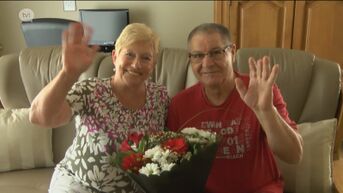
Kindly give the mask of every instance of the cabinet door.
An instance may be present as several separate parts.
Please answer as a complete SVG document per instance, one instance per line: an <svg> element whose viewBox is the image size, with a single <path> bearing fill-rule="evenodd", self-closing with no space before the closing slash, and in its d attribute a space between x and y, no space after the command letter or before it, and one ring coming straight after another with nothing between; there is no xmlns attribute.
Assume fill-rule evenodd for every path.
<svg viewBox="0 0 343 193"><path fill-rule="evenodd" d="M293 15L294 1L216 1L214 7L215 17L215 22L226 25L231 30L232 41L237 44L238 48L249 47L272 47L291 48L292 36Z"/></svg>
<svg viewBox="0 0 343 193"><path fill-rule="evenodd" d="M319 57L328 59L340 63L342 68L343 66L343 1L296 1L295 12L294 29L293 48L307 51L313 53Z"/></svg>

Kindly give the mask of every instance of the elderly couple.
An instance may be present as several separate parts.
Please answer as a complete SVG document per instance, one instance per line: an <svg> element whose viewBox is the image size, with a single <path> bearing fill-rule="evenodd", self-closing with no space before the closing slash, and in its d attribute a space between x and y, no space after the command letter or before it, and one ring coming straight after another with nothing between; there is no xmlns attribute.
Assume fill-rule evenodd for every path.
<svg viewBox="0 0 343 193"><path fill-rule="evenodd" d="M127 26L116 41L115 48L112 52L112 60L116 70L112 77L103 79L93 78L78 82L79 75L88 68L97 52L97 47L88 47L92 30L79 23L74 23L63 33L62 52L63 66L58 74L35 98L31 107L30 118L31 122L48 127L56 127L67 123L74 117L76 121L77 134L64 159L56 166L49 189L49 193L127 192L138 192L137 187L120 169L110 164L109 155L114 155L116 144L124 139L132 132L147 132L167 128L175 131L185 127L196 127L200 129L216 131L222 138L204 192L213 193L283 193L283 180L275 162L274 155L289 163L297 163L302 157L302 138L298 133L295 123L289 118L285 103L275 82L278 72L278 65L270 66L268 56L257 60L250 58L248 62L250 72L248 76L239 74L233 70L233 63L235 59L236 47L230 40L229 30L222 25L211 23L202 24L194 28L188 36L189 59L193 72L198 80L197 84L180 92L173 99L168 98L166 87L147 81L155 65L159 47L159 37L145 24L134 23Z"/></svg>

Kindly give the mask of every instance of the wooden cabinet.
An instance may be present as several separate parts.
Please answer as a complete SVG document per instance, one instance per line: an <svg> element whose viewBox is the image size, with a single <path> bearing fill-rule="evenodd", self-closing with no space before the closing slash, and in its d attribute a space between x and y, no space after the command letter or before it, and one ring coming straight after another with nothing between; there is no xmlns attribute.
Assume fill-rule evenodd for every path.
<svg viewBox="0 0 343 193"><path fill-rule="evenodd" d="M343 68L343 1L313 1L309 2L305 1L296 1L295 11L294 30L293 43L292 48L299 49L311 52L315 54L320 57L325 58L338 62Z"/></svg>
<svg viewBox="0 0 343 193"><path fill-rule="evenodd" d="M294 2L290 1L277 1L273 2L269 1L217 1L215 8L215 22L226 25L230 29L232 41L236 43L239 48L244 47L276 47L291 48L293 18L294 14L293 13Z"/></svg>
<svg viewBox="0 0 343 193"><path fill-rule="evenodd" d="M250 47L272 47L287 48L303 50L313 53L319 57L328 59L339 63L343 70L343 1L294 1L214 1L214 19L216 23L224 24L230 29L232 41L237 44L237 48ZM341 186L342 176L340 166L343 167L343 163L338 167L336 160L334 171L334 183L341 193L343 186ZM343 140L343 135L342 130L343 120L339 120L336 136L335 147L339 147ZM334 153L334 158L338 159L339 149L335 148Z"/></svg>
<svg viewBox="0 0 343 193"><path fill-rule="evenodd" d="M315 54L319 57L326 58L330 60L338 62L343 68L343 1L214 1L214 19L216 23L220 23L225 25L230 29L233 43L236 43L238 48L247 47L275 47L297 49L308 51Z"/></svg>

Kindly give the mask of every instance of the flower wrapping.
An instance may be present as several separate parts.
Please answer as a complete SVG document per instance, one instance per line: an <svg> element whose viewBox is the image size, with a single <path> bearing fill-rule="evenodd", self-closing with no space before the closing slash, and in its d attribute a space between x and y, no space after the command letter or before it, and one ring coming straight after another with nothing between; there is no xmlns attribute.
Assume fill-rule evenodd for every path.
<svg viewBox="0 0 343 193"><path fill-rule="evenodd" d="M205 131L194 128L186 128L179 132L166 131L147 135L132 133L127 140L123 141L118 152L114 163L120 166L131 178L134 181L139 185L143 192L150 193L175 193L204 192L205 185L215 157L218 145L218 138L214 132Z"/></svg>

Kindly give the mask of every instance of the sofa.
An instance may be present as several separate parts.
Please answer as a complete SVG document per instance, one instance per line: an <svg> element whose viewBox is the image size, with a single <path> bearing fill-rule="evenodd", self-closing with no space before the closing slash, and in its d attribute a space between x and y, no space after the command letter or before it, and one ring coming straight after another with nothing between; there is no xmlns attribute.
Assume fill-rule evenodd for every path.
<svg viewBox="0 0 343 193"><path fill-rule="evenodd" d="M37 94L57 73L61 67L61 46L49 46L47 47L26 48L19 53L5 55L0 58L0 99L3 107L0 111L0 193L46 193L48 188L54 165L62 159L66 150L72 142L74 134L73 121L68 124L58 128L40 128L28 122L28 112L31 102ZM316 57L312 54L300 51L281 49L240 49L236 58L235 69L243 73L248 73L247 58L251 56L259 57L263 55L270 55L272 62L280 63L280 72L277 81L288 107L291 118L297 122L300 131L304 138L304 157L299 165L291 165L278 160L277 161L285 180L285 191L297 193L332 192L335 187L332 180L332 164L335 139L336 134L339 130L337 126L338 122L340 101L340 70L337 64ZM171 97L181 90L193 85L196 81L188 62L188 54L186 50L174 48L161 48L156 67L150 79L152 81L166 85L168 92ZM113 73L113 66L110 54L102 53L97 53L93 63L88 70L80 76L80 80L86 79L90 77L110 77Z"/></svg>

